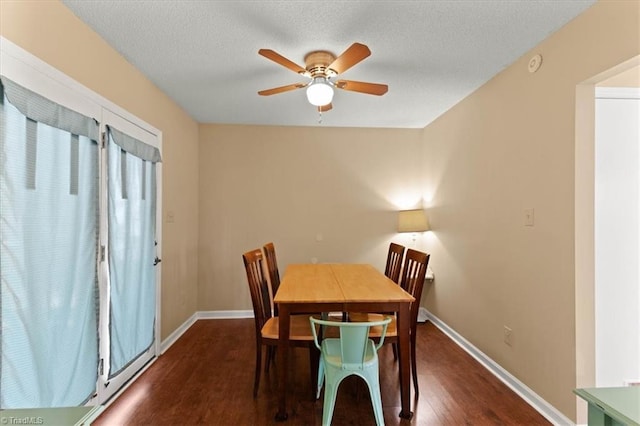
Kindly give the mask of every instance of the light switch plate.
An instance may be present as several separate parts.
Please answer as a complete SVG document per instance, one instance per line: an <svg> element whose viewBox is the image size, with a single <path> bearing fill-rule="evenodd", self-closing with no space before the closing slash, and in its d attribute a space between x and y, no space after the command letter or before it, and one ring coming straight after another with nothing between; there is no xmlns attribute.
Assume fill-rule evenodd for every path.
<svg viewBox="0 0 640 426"><path fill-rule="evenodd" d="M524 210L524 225L527 226L534 226L534 210L533 208L529 208Z"/></svg>

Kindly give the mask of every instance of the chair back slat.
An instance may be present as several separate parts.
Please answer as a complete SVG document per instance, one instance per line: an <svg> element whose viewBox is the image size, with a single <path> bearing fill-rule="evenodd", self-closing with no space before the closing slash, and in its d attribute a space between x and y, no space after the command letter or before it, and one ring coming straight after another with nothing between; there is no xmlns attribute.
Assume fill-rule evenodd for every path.
<svg viewBox="0 0 640 426"><path fill-rule="evenodd" d="M385 275L389 278L396 283L399 283L400 276L402 265L403 258L405 247L401 245L392 242L389 247L385 270Z"/></svg>
<svg viewBox="0 0 640 426"><path fill-rule="evenodd" d="M430 255L413 249L407 249L406 253L401 282L400 284L402 288L414 297L415 301L411 303L410 312L412 331L415 331L420 303L421 294L423 289Z"/></svg>
<svg viewBox="0 0 640 426"><path fill-rule="evenodd" d="M366 353L366 344L369 337L369 326L363 326L361 327L340 327L340 338L341 354L343 369L347 369L362 368Z"/></svg>
<svg viewBox="0 0 640 426"><path fill-rule="evenodd" d="M274 244L271 242L266 244L265 244L263 248L268 272L271 283L272 290L275 296L280 284L280 278L278 266Z"/></svg>
<svg viewBox="0 0 640 426"><path fill-rule="evenodd" d="M280 278L276 255L274 243L270 242L263 246L263 249L270 281L271 285L272 298L274 297L279 287L280 283ZM278 315L278 307L274 304L273 308L275 317Z"/></svg>
<svg viewBox="0 0 640 426"><path fill-rule="evenodd" d="M262 252L259 248L242 254L250 290L256 326L258 331L262 329L267 320L272 317L270 298L267 282L265 278L262 262L263 258Z"/></svg>

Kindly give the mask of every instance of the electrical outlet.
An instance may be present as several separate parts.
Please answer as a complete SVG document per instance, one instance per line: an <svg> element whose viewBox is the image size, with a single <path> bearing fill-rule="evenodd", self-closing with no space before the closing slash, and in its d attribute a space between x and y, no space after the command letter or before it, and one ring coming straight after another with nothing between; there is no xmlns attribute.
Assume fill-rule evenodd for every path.
<svg viewBox="0 0 640 426"><path fill-rule="evenodd" d="M513 346L512 345L513 332L511 328L505 325L504 327L503 334L503 339L505 344L509 346Z"/></svg>

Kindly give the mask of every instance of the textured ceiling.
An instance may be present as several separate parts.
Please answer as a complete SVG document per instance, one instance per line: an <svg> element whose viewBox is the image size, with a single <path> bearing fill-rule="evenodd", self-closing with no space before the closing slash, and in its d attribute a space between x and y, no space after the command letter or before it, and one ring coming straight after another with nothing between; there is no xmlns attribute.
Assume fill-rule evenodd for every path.
<svg viewBox="0 0 640 426"><path fill-rule="evenodd" d="M202 123L250 124L300 126L319 125L319 114L306 100L304 88L268 97L256 95L261 90L309 80L257 54L260 48L271 49L304 67L304 56L312 50L328 50L338 55L354 42L366 44L372 55L339 76L346 79L389 84L389 92L380 97L336 89L332 110L322 114L322 126L361 127L422 128L594 3L590 0L546 0L342 1L255 1L129 0L110 1L62 0L68 7L196 120Z"/></svg>

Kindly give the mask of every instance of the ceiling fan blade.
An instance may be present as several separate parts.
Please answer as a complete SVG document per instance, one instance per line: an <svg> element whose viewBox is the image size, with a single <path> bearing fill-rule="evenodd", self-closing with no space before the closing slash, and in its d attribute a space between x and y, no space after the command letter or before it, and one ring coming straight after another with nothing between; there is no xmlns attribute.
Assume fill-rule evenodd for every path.
<svg viewBox="0 0 640 426"><path fill-rule="evenodd" d="M358 43L353 43L352 45L331 63L328 68L332 70L337 74L341 74L361 61L370 55L371 53L369 49L366 45Z"/></svg>
<svg viewBox="0 0 640 426"><path fill-rule="evenodd" d="M267 96L271 95L285 92L305 87L306 85L307 84L299 83L294 83L296 84L291 84L283 86L265 90L259 91L258 94L263 96Z"/></svg>
<svg viewBox="0 0 640 426"><path fill-rule="evenodd" d="M261 49L257 52L263 56L299 74L306 76L310 76L309 72L304 68L286 58L285 57L270 49Z"/></svg>
<svg viewBox="0 0 640 426"><path fill-rule="evenodd" d="M362 82L347 80L339 80L334 83L336 87L344 90L351 91L380 96L385 94L388 90L388 86L386 84L382 84Z"/></svg>
<svg viewBox="0 0 640 426"><path fill-rule="evenodd" d="M329 104L322 106L318 106L318 112L324 112L328 111L332 109L332 105L330 102Z"/></svg>

